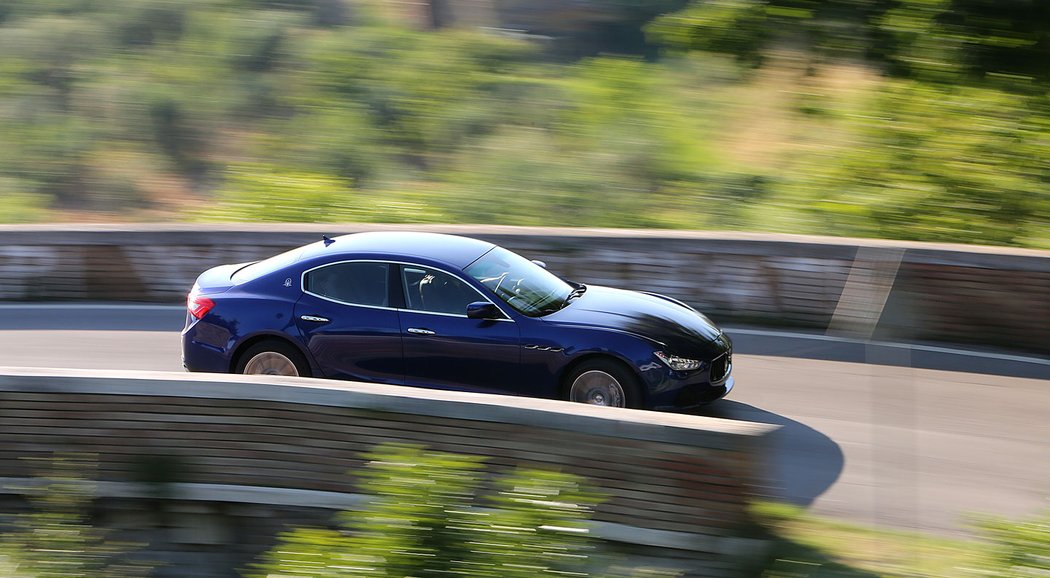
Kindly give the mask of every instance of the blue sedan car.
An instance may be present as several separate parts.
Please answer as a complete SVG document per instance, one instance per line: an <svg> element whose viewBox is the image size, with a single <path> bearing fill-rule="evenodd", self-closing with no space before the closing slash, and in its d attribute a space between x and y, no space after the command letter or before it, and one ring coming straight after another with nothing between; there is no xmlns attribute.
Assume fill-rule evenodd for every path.
<svg viewBox="0 0 1050 578"><path fill-rule="evenodd" d="M218 266L201 274L188 297L188 314L183 336L183 363L189 371L307 376L562 399L604 406L658 409L689 408L722 398L733 388L730 339L705 316L680 301L657 295L563 281L539 264L491 243L464 237L424 233L372 232L329 238L256 263Z"/></svg>

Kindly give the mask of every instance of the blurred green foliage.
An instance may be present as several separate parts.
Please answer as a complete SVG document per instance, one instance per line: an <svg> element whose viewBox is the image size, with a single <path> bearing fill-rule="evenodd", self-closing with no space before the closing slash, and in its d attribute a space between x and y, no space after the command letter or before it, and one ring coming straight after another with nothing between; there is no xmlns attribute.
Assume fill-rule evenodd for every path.
<svg viewBox="0 0 1050 578"><path fill-rule="evenodd" d="M980 524L985 537L991 544L990 554L983 563L969 573L974 576L1004 578L1019 578L1050 575L1050 509L1026 519L1018 520L996 519L987 519Z"/></svg>
<svg viewBox="0 0 1050 578"><path fill-rule="evenodd" d="M909 80L888 81L873 99L869 109L877 116L849 118L863 141L877 145L870 148L845 147L825 151L826 161L815 166L791 186L814 220L824 222L827 228L855 236L937 241L966 241L994 245L1034 245L1042 232L1050 202L1045 180L1050 164L1046 151L1049 118L1035 110L1028 97L986 88L930 84Z"/></svg>
<svg viewBox="0 0 1050 578"><path fill-rule="evenodd" d="M85 218L304 221L461 222L538 225L741 229L1050 247L1050 125L1050 3L1019 0L618 0L569 11L559 2L493 3L456 23L456 1L436 3L427 19L399 4L370 0L7 0L0 9L0 223ZM500 30L506 22L525 27L524 31Z"/></svg>
<svg viewBox="0 0 1050 578"><path fill-rule="evenodd" d="M302 528L285 533L252 571L251 576L387 577L457 575L480 577L525 578L560 575L588 576L589 555L594 547L585 524L592 506L600 500L573 476L550 471L519 469L490 481L479 457L430 451L417 446L385 444L366 456L368 463L359 473L360 487L369 500L362 509L344 512L339 519L346 531Z"/></svg>
<svg viewBox="0 0 1050 578"><path fill-rule="evenodd" d="M25 185L13 179L5 178L0 182L0 186L5 190L5 194L0 197L0 214L5 216L5 221L9 223L30 223L42 220L47 216L47 208L50 203L48 196L39 194L22 192L21 187Z"/></svg>
<svg viewBox="0 0 1050 578"><path fill-rule="evenodd" d="M588 532L590 514L603 497L576 476L549 470L517 468L494 475L480 457L427 450L414 445L382 444L364 456L367 464L355 472L364 500L361 508L337 514L340 529L296 528L285 533L244 575L261 578L390 577L449 575L485 577L592 576L635 578L669 578L682 575L670 559L649 567L634 567L631 560L610 555ZM884 529L875 529L814 516L796 505L759 501L751 510L771 548L755 554L756 569L765 578L808 576L853 578L970 576L1012 578L1044 576L1050 571L1050 510L1019 520L986 517L978 521L979 540L950 538ZM91 523L96 486L90 480L97 465L89 455L60 455L44 461L45 469L25 488L32 510L0 517L0 576L7 578L128 578L149 576L158 563L148 562L149 554L135 555L145 545L114 541L109 531Z"/></svg>
<svg viewBox="0 0 1050 578"><path fill-rule="evenodd" d="M757 502L752 511L773 542L762 578L796 578L804 576L827 578L966 578L1026 578L1048 575L1050 567L1050 510L1022 519L985 518L974 526L979 532L977 538L954 538L881 528L872 528L815 516L797 506L771 502Z"/></svg>
<svg viewBox="0 0 1050 578"><path fill-rule="evenodd" d="M32 510L15 516L12 530L0 533L0 576L7 578L67 578L71 577L108 578L131 578L149 575L154 564L131 558L127 553L142 546L111 540L107 532L92 525L89 515L94 494L94 485L85 474L95 466L92 460L81 455L60 456L47 460L46 470L35 480L38 484L30 488L29 497Z"/></svg>

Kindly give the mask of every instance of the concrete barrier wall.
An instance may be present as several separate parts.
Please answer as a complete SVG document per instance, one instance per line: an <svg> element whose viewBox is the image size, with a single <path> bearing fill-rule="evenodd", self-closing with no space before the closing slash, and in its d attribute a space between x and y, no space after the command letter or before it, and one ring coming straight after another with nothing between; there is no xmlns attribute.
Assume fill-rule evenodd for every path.
<svg viewBox="0 0 1050 578"><path fill-rule="evenodd" d="M319 238L322 233L332 235L367 230L426 230L470 235L495 242L530 257L545 260L553 271L577 281L661 292L693 304L719 321L816 328L863 337L928 340L996 345L1050 354L1050 252L1042 251L798 236L664 231L525 228L481 226L401 226L268 224L228 226L169 225L56 227L34 226L0 226L0 300L57 300L179 302L200 272L217 264L255 260Z"/></svg>
<svg viewBox="0 0 1050 578"><path fill-rule="evenodd" d="M356 500L351 472L362 464L362 453L385 441L410 442L438 450L484 456L495 470L520 465L557 469L582 476L608 497L595 511L595 534L628 550L675 558L694 575L728 576L761 554L743 535L749 530L748 501L762 493L766 441L774 426L701 417L595 407L544 400L315 380L174 374L0 368L0 510L20 493L41 466L28 458L47 458L60 451L95 455L102 496L110 500L108 519L138 540L148 538L169 563L161 576L226 576L267 546L284 523L324 523L332 510L350 507ZM160 520L150 513L158 495L171 503ZM151 469L164 475L161 486L139 484ZM154 498L135 505L134 499Z"/></svg>

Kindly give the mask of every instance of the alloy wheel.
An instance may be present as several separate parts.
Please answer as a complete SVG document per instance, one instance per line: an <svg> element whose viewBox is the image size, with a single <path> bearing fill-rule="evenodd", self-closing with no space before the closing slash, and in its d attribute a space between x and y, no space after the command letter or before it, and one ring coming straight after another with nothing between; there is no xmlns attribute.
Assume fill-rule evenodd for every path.
<svg viewBox="0 0 1050 578"><path fill-rule="evenodd" d="M280 353L272 351L266 351L257 354L251 358L245 366L243 373L250 375L272 375L289 376L298 377L299 373L293 361L284 355Z"/></svg>
<svg viewBox="0 0 1050 578"><path fill-rule="evenodd" d="M579 375L574 381L570 389L569 396L570 401L595 405L615 407L625 407L625 396L623 388L617 379L608 373L598 370L590 370Z"/></svg>

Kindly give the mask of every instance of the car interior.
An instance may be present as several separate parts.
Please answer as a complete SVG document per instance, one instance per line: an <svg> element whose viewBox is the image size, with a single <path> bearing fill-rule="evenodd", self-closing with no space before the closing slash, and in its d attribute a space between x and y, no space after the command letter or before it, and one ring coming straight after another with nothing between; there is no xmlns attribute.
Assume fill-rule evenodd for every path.
<svg viewBox="0 0 1050 578"><path fill-rule="evenodd" d="M482 300L481 294L460 280L452 276L441 272L412 267L403 267L403 273L406 290L406 298L408 307L415 310L464 315L468 303Z"/></svg>

